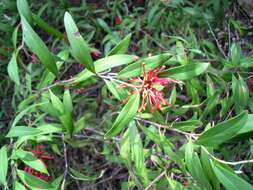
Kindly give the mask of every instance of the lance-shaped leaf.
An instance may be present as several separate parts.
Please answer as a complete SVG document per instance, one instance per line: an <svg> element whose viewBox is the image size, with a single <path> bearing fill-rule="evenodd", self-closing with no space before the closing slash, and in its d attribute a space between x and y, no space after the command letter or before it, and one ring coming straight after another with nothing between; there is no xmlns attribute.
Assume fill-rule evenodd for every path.
<svg viewBox="0 0 253 190"><path fill-rule="evenodd" d="M50 97L53 107L60 113L58 114L63 114L64 112L64 105L58 97L50 90L49 93L50 91Z"/></svg>
<svg viewBox="0 0 253 190"><path fill-rule="evenodd" d="M247 106L248 101L249 97L249 92L247 86L247 85L242 77L239 74L239 79L236 79L234 75L232 77L232 86L233 98L236 106L244 108L246 106Z"/></svg>
<svg viewBox="0 0 253 190"><path fill-rule="evenodd" d="M38 178L37 177L30 174L21 170L17 170L18 177L19 177L24 184L28 187L32 189L41 190L51 190L55 189L54 186Z"/></svg>
<svg viewBox="0 0 253 190"><path fill-rule="evenodd" d="M198 183L202 188L200 189L212 190L212 188L205 174L199 158L197 153L194 152L193 145L192 141L190 140L186 146L185 151L185 157L186 165L192 176Z"/></svg>
<svg viewBox="0 0 253 190"><path fill-rule="evenodd" d="M225 142L230 139L239 134L240 129L244 126L247 120L248 115L247 112L243 112L238 115L230 119L218 124L218 125L206 131L202 134L201 135L196 142L198 144L207 146L214 147Z"/></svg>
<svg viewBox="0 0 253 190"><path fill-rule="evenodd" d="M140 94L138 93L133 95L132 95L129 100L120 113L116 119L116 120L113 125L105 135L106 138L112 137L116 135L125 127L129 124L129 123L134 117L138 110L140 99Z"/></svg>
<svg viewBox="0 0 253 190"><path fill-rule="evenodd" d="M187 80L199 75L205 72L207 69L209 65L209 63L191 63L193 64L188 64L181 66L180 66L165 70L166 71L161 72L160 76L163 77L168 77L180 80Z"/></svg>
<svg viewBox="0 0 253 190"><path fill-rule="evenodd" d="M28 4L27 0L17 0L17 5L18 11L20 15L20 16L22 15L31 25L32 21L32 16L31 11Z"/></svg>
<svg viewBox="0 0 253 190"><path fill-rule="evenodd" d="M133 55L120 54L118 55L114 55L103 58L98 60L94 62L95 68L95 69L97 73L105 71L112 68L127 64L129 64L137 60L138 58L137 56ZM85 69L75 77L75 81L73 82L81 82L86 80L92 76L96 75L95 74L86 69Z"/></svg>
<svg viewBox="0 0 253 190"><path fill-rule="evenodd" d="M240 190L238 189L245 190L253 190L253 186L238 176L234 173L217 164L214 164L212 161L212 165L211 163L214 172L220 182L226 189L227 190Z"/></svg>
<svg viewBox="0 0 253 190"><path fill-rule="evenodd" d="M8 161L7 150L6 146L3 146L0 150L0 159L1 163L0 168L0 184L3 184L5 186L7 182L6 179L8 167Z"/></svg>
<svg viewBox="0 0 253 190"><path fill-rule="evenodd" d="M29 127L23 126L12 126L10 130L6 136L7 137L16 137L31 136L35 136L40 134L41 132L42 131L36 128Z"/></svg>
<svg viewBox="0 0 253 190"><path fill-rule="evenodd" d="M239 44L233 43L230 50L230 54L232 65L235 66L239 65L241 57L242 57L241 46L240 48Z"/></svg>
<svg viewBox="0 0 253 190"><path fill-rule="evenodd" d="M32 153L27 151L21 150L23 149L19 149L15 151L15 155L27 165L36 170L43 173L48 174L48 172L44 163L39 159Z"/></svg>
<svg viewBox="0 0 253 190"><path fill-rule="evenodd" d="M143 63L145 64L145 68L146 70L153 69L163 64L171 58L173 56L169 53L165 53L160 55L149 57L142 59L141 59L126 67L122 70L119 73L119 77L122 78L128 78L141 75L143 74L143 69L142 65Z"/></svg>
<svg viewBox="0 0 253 190"><path fill-rule="evenodd" d="M64 16L64 23L68 39L71 47L71 51L73 55L81 64L85 65L87 69L93 72L95 72L95 68L92 60L87 42L85 41L79 32L77 27L71 15L67 12L66 12Z"/></svg>
<svg viewBox="0 0 253 190"><path fill-rule="evenodd" d="M16 59L16 52L13 52L12 56L7 68L8 73L11 79L18 85L20 85L20 80L18 71L18 67Z"/></svg>
<svg viewBox="0 0 253 190"><path fill-rule="evenodd" d="M44 65L47 69L55 75L57 75L58 72L54 56L50 52L46 45L44 43L41 39L32 28L23 16L21 16L22 25L23 33L24 40L26 44L31 50L33 52L37 55L40 60Z"/></svg>
<svg viewBox="0 0 253 190"><path fill-rule="evenodd" d="M131 37L131 34L128 35L121 41L109 52L108 56L114 55L117 54L123 54L127 52L129 45Z"/></svg>

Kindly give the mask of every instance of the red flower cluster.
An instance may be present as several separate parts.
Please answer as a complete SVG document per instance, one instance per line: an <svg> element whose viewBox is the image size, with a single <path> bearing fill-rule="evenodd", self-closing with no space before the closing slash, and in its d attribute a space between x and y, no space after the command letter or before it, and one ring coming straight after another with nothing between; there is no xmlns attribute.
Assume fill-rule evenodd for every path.
<svg viewBox="0 0 253 190"><path fill-rule="evenodd" d="M36 150L32 150L32 153L35 155L44 163L47 168L48 166L46 162L46 160L52 160L53 158L53 157L49 155L45 155L45 147L42 145L37 145L35 149ZM24 171L26 171L26 172L39 178L42 180L47 181L49 181L50 177L49 176L45 174L35 170L32 168L28 166L25 166Z"/></svg>
<svg viewBox="0 0 253 190"><path fill-rule="evenodd" d="M142 64L143 68L143 77L135 77L128 81L135 84L134 85L137 90L139 94L140 92L142 96L142 102L140 107L138 111L141 112L141 111L146 109L147 104L149 103L152 113L153 111L161 109L161 105L163 104L168 106L172 106L171 105L164 97L164 93L156 88L155 85L167 86L167 85L171 83L175 83L179 84L183 82L169 78L159 78L159 75L161 71L166 67L164 66L151 70L147 73L146 73L145 69L145 65L144 63ZM136 93L136 89L135 91L132 93Z"/></svg>

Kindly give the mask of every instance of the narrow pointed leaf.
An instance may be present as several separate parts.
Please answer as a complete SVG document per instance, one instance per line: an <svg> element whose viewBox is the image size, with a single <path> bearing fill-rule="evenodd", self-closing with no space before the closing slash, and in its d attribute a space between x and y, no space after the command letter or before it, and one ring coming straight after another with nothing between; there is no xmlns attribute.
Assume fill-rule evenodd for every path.
<svg viewBox="0 0 253 190"><path fill-rule="evenodd" d="M253 190L253 186L238 176L234 173L217 164L212 163L212 167L215 174L220 182L226 189L227 190Z"/></svg>
<svg viewBox="0 0 253 190"><path fill-rule="evenodd" d="M68 39L71 47L71 51L73 55L81 64L85 65L87 69L93 72L95 72L95 68L91 57L89 47L87 43L83 38L79 32L77 27L71 15L67 12L66 12L64 16L64 23L67 34Z"/></svg>
<svg viewBox="0 0 253 190"><path fill-rule="evenodd" d="M32 16L31 11L28 4L27 0L17 0L17 6L19 14L23 16L29 23L30 24L32 24Z"/></svg>
<svg viewBox="0 0 253 190"><path fill-rule="evenodd" d="M211 190L212 190L212 188L206 177L202 166L197 153L194 152L192 140L191 142L190 140L186 146L185 151L185 157L186 165L192 176L199 184L202 188L202 189Z"/></svg>
<svg viewBox="0 0 253 190"><path fill-rule="evenodd" d="M108 56L114 55L117 54L123 54L127 52L130 42L131 38L131 34L128 35L121 41L109 52Z"/></svg>
<svg viewBox="0 0 253 190"><path fill-rule="evenodd" d="M200 145L210 146L213 147L223 143L237 135L242 127L243 127L247 120L248 115L247 112L243 112L238 115L230 119L218 124L218 125L214 127L209 129L202 134L201 135L197 140L196 143Z"/></svg>
<svg viewBox="0 0 253 190"><path fill-rule="evenodd" d="M168 77L180 80L187 80L199 75L205 72L207 69L209 65L209 63L191 63L193 64L188 64L181 66L180 66L165 70L166 71L161 72L160 76L163 77Z"/></svg>
<svg viewBox="0 0 253 190"><path fill-rule="evenodd" d="M0 150L0 163L1 161L0 170L0 184L5 185L3 186L7 185L6 176L7 176L8 166L8 161L7 150L6 146L3 146Z"/></svg>
<svg viewBox="0 0 253 190"><path fill-rule="evenodd" d="M137 94L132 95L129 100L120 113L116 119L116 120L113 125L105 135L106 138L112 137L116 135L125 127L129 124L129 123L134 117L138 110L140 100L140 96L138 92Z"/></svg>
<svg viewBox="0 0 253 190"><path fill-rule="evenodd" d="M24 184L28 187L32 189L41 190L53 190L54 188L55 187L50 184L30 174L21 170L17 170L18 177L19 177Z"/></svg>
<svg viewBox="0 0 253 190"><path fill-rule="evenodd" d="M105 71L109 69L123 65L129 64L137 60L138 58L137 56L133 55L120 54L118 55L114 55L103 58L98 60L94 62L95 68L95 69L97 73ZM75 78L76 78L75 82L79 82L84 81L91 77L92 76L96 75L95 74L86 69L85 70L78 74Z"/></svg>
<svg viewBox="0 0 253 190"><path fill-rule="evenodd" d="M61 114L65 113L64 112L64 106L60 99L50 90L50 97L53 107Z"/></svg>
<svg viewBox="0 0 253 190"><path fill-rule="evenodd" d="M40 60L44 65L47 69L55 75L57 75L58 72L54 57L49 50L45 44L32 28L23 16L21 16L22 25L23 33L24 40L26 44L31 50L33 52L37 55Z"/></svg>
<svg viewBox="0 0 253 190"><path fill-rule="evenodd" d="M63 100L64 108L66 112L71 113L73 111L73 107L71 95L69 90L67 88L64 92Z"/></svg>
<svg viewBox="0 0 253 190"><path fill-rule="evenodd" d="M18 71L18 67L16 58L16 54L17 53L13 52L12 56L7 68L8 73L10 77L16 84L16 85L20 85L20 80Z"/></svg>
<svg viewBox="0 0 253 190"><path fill-rule="evenodd" d="M23 149L19 149L15 151L15 155L27 165L36 170L43 173L48 174L48 172L44 163L39 159L32 153L27 151L21 150Z"/></svg>
<svg viewBox="0 0 253 190"><path fill-rule="evenodd" d="M170 59L172 57L170 53L167 53L159 55L150 57L149 57L142 59L139 60L126 67L122 70L119 73L119 77L122 78L130 78L136 76L138 76L143 74L143 69L142 65L143 63L145 64L145 68L146 70L153 69L160 66Z"/></svg>

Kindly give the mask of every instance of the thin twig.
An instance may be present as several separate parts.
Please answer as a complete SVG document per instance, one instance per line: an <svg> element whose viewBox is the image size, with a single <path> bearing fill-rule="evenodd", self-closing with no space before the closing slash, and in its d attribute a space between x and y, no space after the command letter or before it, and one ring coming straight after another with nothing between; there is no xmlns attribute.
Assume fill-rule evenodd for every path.
<svg viewBox="0 0 253 190"><path fill-rule="evenodd" d="M64 134L62 134L62 140L64 152L64 156L65 168L63 180L61 186L61 190L64 190L65 186L66 179L68 172L68 166L67 153L67 149L66 144L64 140Z"/></svg>
<svg viewBox="0 0 253 190"><path fill-rule="evenodd" d="M63 85L67 83L72 82L76 79L72 78L70 79L64 80L55 82L55 83L44 88L37 90L40 92L46 91L56 86Z"/></svg>
<svg viewBox="0 0 253 190"><path fill-rule="evenodd" d="M177 133L179 133L189 138L189 137L192 138L196 140L198 135L200 134L195 134L189 133L179 130L175 128L173 128L170 126L159 124L158 123L147 120L137 117L135 117L135 119L143 122L146 123L156 126L160 128L163 128L168 130L173 131Z"/></svg>
<svg viewBox="0 0 253 190"><path fill-rule="evenodd" d="M203 150L213 159L221 163L235 166L236 165L244 164L253 163L253 160L247 160L232 162L222 160L218 158L217 158L210 153L206 148L202 146Z"/></svg>
<svg viewBox="0 0 253 190"><path fill-rule="evenodd" d="M225 58L227 58L227 57L220 44L213 31L208 21L206 21L212 35L215 41L218 48Z"/></svg>
<svg viewBox="0 0 253 190"><path fill-rule="evenodd" d="M167 166L164 171L151 182L144 190L149 190L154 184L155 186L155 183L159 181L165 174L166 176L167 170L169 167L170 166Z"/></svg>

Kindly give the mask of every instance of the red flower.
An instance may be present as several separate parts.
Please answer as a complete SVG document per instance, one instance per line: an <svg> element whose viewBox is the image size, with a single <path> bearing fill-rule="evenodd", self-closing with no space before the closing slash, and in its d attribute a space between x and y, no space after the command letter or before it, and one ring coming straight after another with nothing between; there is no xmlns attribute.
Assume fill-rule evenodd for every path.
<svg viewBox="0 0 253 190"><path fill-rule="evenodd" d="M135 88L137 89L138 93L141 93L142 98L142 102L140 107L138 111L141 112L141 111L146 109L147 104L149 103L152 113L153 111L161 109L161 104L165 105L170 106L172 105L164 98L164 93L156 88L155 86L157 85L166 86L171 83L175 83L179 84L183 82L169 78L159 78L159 75L161 71L166 67L164 66L151 70L147 73L146 73L145 69L145 65L144 63L142 64L143 68L143 77L135 77L128 81L132 83L133 83ZM132 84L131 86L123 85L126 87L132 87ZM132 93L136 93L136 89L135 91Z"/></svg>
<svg viewBox="0 0 253 190"><path fill-rule="evenodd" d="M116 16L115 19L115 23L116 25L120 25L122 23L122 19L118 16Z"/></svg>
<svg viewBox="0 0 253 190"><path fill-rule="evenodd" d="M48 155L45 154L45 149L43 145L37 145L34 150L31 151L32 153L38 157L38 159L39 159L44 163L47 168L49 166L46 163L47 160L52 160L53 158L52 156ZM25 166L24 171L26 171L26 172L39 178L42 180L47 181L49 181L50 177L47 175L38 171L37 171L34 169L28 166Z"/></svg>

